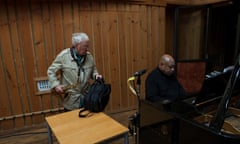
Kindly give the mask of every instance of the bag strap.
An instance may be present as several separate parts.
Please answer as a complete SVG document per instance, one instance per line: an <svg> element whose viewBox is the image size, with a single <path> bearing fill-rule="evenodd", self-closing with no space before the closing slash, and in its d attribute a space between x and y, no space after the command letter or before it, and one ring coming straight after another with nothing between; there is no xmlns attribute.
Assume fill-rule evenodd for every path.
<svg viewBox="0 0 240 144"><path fill-rule="evenodd" d="M93 115L93 113L86 108L85 107L83 108L79 111L79 117L82 117L80 118L84 117L88 117ZM98 79L93 82L96 83L104 84L104 79L102 78L100 79ZM89 112L86 112L87 111Z"/></svg>
<svg viewBox="0 0 240 144"><path fill-rule="evenodd" d="M79 117L88 117L93 115L94 114L87 109L88 108L84 108L80 110L79 113ZM89 112L86 112L87 111Z"/></svg>
<svg viewBox="0 0 240 144"><path fill-rule="evenodd" d="M94 82L96 84L101 84L101 85L105 83L104 78L99 78L101 79L95 79Z"/></svg>

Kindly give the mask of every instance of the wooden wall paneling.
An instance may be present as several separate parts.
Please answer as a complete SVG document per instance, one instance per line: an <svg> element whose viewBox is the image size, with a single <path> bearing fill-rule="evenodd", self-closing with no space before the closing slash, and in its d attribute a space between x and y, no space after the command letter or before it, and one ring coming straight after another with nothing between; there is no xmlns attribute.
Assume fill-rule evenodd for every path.
<svg viewBox="0 0 240 144"><path fill-rule="evenodd" d="M170 6L166 7L166 14L165 12L166 16L165 15L166 19L166 32L165 37L166 35L165 39L166 45L166 53L173 55L174 51L173 53L174 43L174 21L175 23L174 18L174 8L173 6Z"/></svg>
<svg viewBox="0 0 240 144"><path fill-rule="evenodd" d="M107 11L116 12L116 7L118 7L118 5L123 3L124 2L115 1L111 1L105 0L105 7Z"/></svg>
<svg viewBox="0 0 240 144"><path fill-rule="evenodd" d="M26 85L28 98L29 102L28 101L29 109L30 107L29 112L37 111L41 108L39 97L35 97L34 92L33 80L37 73L37 69L36 65L33 41L32 29L30 11L30 4L27 2L16 2L17 15L18 19L19 39L21 42L21 47L23 54L24 63L23 66L25 69L25 76L24 74ZM40 115L32 115L33 121L33 123L37 123L42 121L43 117Z"/></svg>
<svg viewBox="0 0 240 144"><path fill-rule="evenodd" d="M102 14L101 19L102 30L101 39L102 45L101 43L103 53L102 55L103 71L102 75L105 77L105 81L111 83L110 70L110 62L111 58L110 60L109 49L110 49L109 46L109 41L108 28L109 30L108 25L109 25L108 22L108 12L105 12L105 11L100 14ZM110 98L110 100L106 109L107 110L111 111L112 109L111 100L112 102L113 97L113 93L111 93Z"/></svg>
<svg viewBox="0 0 240 144"><path fill-rule="evenodd" d="M54 54L55 56L61 51L65 48L64 45L64 41L63 24L63 19L62 2L60 1L50 1L50 8L51 24L51 28L52 28L51 32L52 32L51 36L53 39L53 44L52 48L53 48L55 53Z"/></svg>
<svg viewBox="0 0 240 144"><path fill-rule="evenodd" d="M125 27L126 35L126 53L127 59L126 57L127 63L127 73L128 77L129 77L133 76L134 70L134 65L133 67L134 61L134 55L133 42L132 37L134 36L134 32L132 30L132 13L134 13L134 11L132 11L132 6L130 5L126 5L126 11L129 11L129 13L126 13ZM128 103L130 108L132 108L136 107L135 102L137 99L136 95L134 95L128 88L128 94L127 92L128 98Z"/></svg>
<svg viewBox="0 0 240 144"><path fill-rule="evenodd" d="M151 29L150 33L151 31L151 36L149 40L151 44L150 50L151 49L149 58L150 60L150 67L151 69L155 68L158 64L159 58L161 54L159 49L162 49L159 46L160 43L159 38L160 33L159 28L159 7L149 7L150 10L150 14L152 14L148 16L152 18L149 20L151 24Z"/></svg>
<svg viewBox="0 0 240 144"><path fill-rule="evenodd" d="M39 2L34 2L30 1L29 5L30 25L32 37L33 47L33 59L35 62L35 76L39 77L40 76L44 74L45 74L46 68L46 62L44 44L43 34L42 19L41 10L41 6Z"/></svg>
<svg viewBox="0 0 240 144"><path fill-rule="evenodd" d="M9 24L8 21L9 17L8 16L8 12L7 7L8 6L4 5L3 10L6 15L2 15L1 17L2 17L1 21L4 23L1 28L1 33L4 35L1 35L2 52L5 65L4 67L5 69L5 83L8 87L4 90L7 91L8 95L5 95L8 97L9 107L7 108L11 109L11 112L8 116L19 114L21 114L23 109L23 106L21 102L22 102L20 96L19 98L19 93L17 83L17 75L15 70L16 66L15 59L12 42ZM13 120L13 126L16 127L23 126L24 122L23 119L16 121L14 118Z"/></svg>
<svg viewBox="0 0 240 144"><path fill-rule="evenodd" d="M193 0L189 0L189 3L192 5L204 5L218 3L228 3L232 1L228 0L197 0L199 1Z"/></svg>
<svg viewBox="0 0 240 144"><path fill-rule="evenodd" d="M83 32L87 33L91 42L91 44L94 43L93 38L94 32L93 34L92 27L92 17L91 8L92 10L91 6L92 2L90 1L81 1L80 4L80 29L81 27L80 31ZM93 55L94 53L94 49L91 45L89 48L89 50Z"/></svg>
<svg viewBox="0 0 240 144"><path fill-rule="evenodd" d="M155 63L154 67L156 67L158 64L160 57L164 52L165 51L165 47L159 47L161 46L163 41L161 41L161 37L160 36L162 32L160 19L161 19L160 12L160 7L152 7L152 18L153 18L151 22L153 24L152 29L153 27L152 33L154 41L153 39L152 43L153 41L153 46L154 50L152 50L156 53L153 54L153 58Z"/></svg>
<svg viewBox="0 0 240 144"><path fill-rule="evenodd" d="M52 50L54 50L53 47L52 28L52 23L50 19L51 19L50 8L50 6L48 2L41 2L41 7L42 23L44 39L44 46L46 50L46 55L47 67L51 64L55 56L54 57L55 52ZM48 75L47 74L47 71L46 70L44 76Z"/></svg>
<svg viewBox="0 0 240 144"><path fill-rule="evenodd" d="M87 11L91 10L92 7L91 7L94 0L90 0L86 1L81 1L79 2L79 6L82 11Z"/></svg>
<svg viewBox="0 0 240 144"><path fill-rule="evenodd" d="M132 60L133 66L133 72L132 74L136 72L145 68L147 66L143 65L143 64L141 60L142 53L142 49L140 31L140 22L139 9L139 5L132 5L131 7L131 11L133 11L133 13L131 13L131 25L132 37L131 37L133 53L133 62ZM133 105L138 105L138 98L136 95L133 102ZM142 90L143 86L144 79L143 81L141 76L141 85L140 90ZM136 82L137 82L137 77L135 78Z"/></svg>
<svg viewBox="0 0 240 144"><path fill-rule="evenodd" d="M133 51L131 43L132 43L131 38L132 34L131 27L131 6L127 4L123 6L125 11L123 14L123 19L125 19L121 22L125 28L122 30L124 34L124 45L125 53L126 65L125 63L126 71L126 76L125 83L127 86L127 79L131 77L132 77L133 71L132 63L133 59ZM133 101L136 96L127 88L126 95L126 103L129 109L130 108L133 106ZM122 50L121 52L123 52Z"/></svg>
<svg viewBox="0 0 240 144"><path fill-rule="evenodd" d="M93 42L94 44L93 38L93 34L94 36L92 29L92 13L91 13L88 11L82 11L81 9L80 14L80 20L81 18L80 22L81 28L81 32L83 32L87 33L91 42L91 44L92 45ZM94 50L92 46L91 46L90 46L88 50L92 53L94 53Z"/></svg>
<svg viewBox="0 0 240 144"><path fill-rule="evenodd" d="M142 77L142 79L141 86L142 84L141 91L141 99L145 99L145 82L147 75L151 70L151 67L149 70L147 55L149 51L148 42L148 33L147 29L148 25L147 20L147 7L145 6L140 5L139 9L140 23L139 21L140 29L140 40L141 62L142 68L146 68L147 70L146 75L145 73Z"/></svg>
<svg viewBox="0 0 240 144"><path fill-rule="evenodd" d="M99 73L103 75L105 80L104 71L104 64L103 59L102 59L104 54L103 52L102 39L102 22L101 24L102 19L102 15L103 11L99 10L94 11L92 13L92 25L93 36L91 42L92 40L92 46L94 50L92 51L95 53L93 53L97 68ZM93 9L99 9L100 6L101 8L101 4L96 3L93 5Z"/></svg>
<svg viewBox="0 0 240 144"><path fill-rule="evenodd" d="M173 4L184 5L188 5L190 1L191 0L164 0L169 4Z"/></svg>
<svg viewBox="0 0 240 144"><path fill-rule="evenodd" d="M47 19L48 19L49 16L49 21L46 21L46 34L49 39L47 39L49 43L48 48L47 48L49 52L49 66L60 51L61 51L65 48L63 26L63 3L60 1L50 1L47 3L43 3L45 10L47 10L44 14ZM53 106L53 108L60 107L62 107L62 100L61 96L57 95L51 94L51 102ZM50 33L50 35L47 35L48 33ZM70 39L71 41L71 36Z"/></svg>
<svg viewBox="0 0 240 144"><path fill-rule="evenodd" d="M26 84L25 77L24 65L23 52L20 45L19 35L18 24L18 20L19 20L17 16L16 6L14 3L10 3L9 0L7 6L8 8L9 24L11 35L12 46L14 53L15 61L16 65L15 69L17 76L17 84L18 88L16 90L18 89L19 93L19 94L15 96L20 98L21 104L22 114L28 113L30 108L29 101L29 97L27 94ZM24 125L27 125L32 124L32 118L27 116L22 118L24 118Z"/></svg>
<svg viewBox="0 0 240 144"><path fill-rule="evenodd" d="M119 54L119 58L120 64L119 62L120 80L120 95L119 93L120 99L120 105L121 109L125 109L129 108L128 99L129 99L128 94L127 80L129 75L127 67L127 56L126 54L128 50L126 46L127 36L128 35L127 31L125 31L126 24L127 18L126 20L126 15L131 12L129 12L124 9L126 9L126 5L124 4L119 4L117 7L118 16L117 14L118 20L118 32L119 36L118 36Z"/></svg>
<svg viewBox="0 0 240 144"><path fill-rule="evenodd" d="M118 19L116 9L116 5L112 5L111 8L111 10L108 10L108 24L109 42L109 57L110 73L109 73L111 78L110 81L110 82L112 86L112 99L111 103L113 111L114 110L120 110L121 94L121 87L119 87L121 82L120 81L120 76L123 70L120 69L119 50L119 38Z"/></svg>
<svg viewBox="0 0 240 144"><path fill-rule="evenodd" d="M84 27L83 23L85 23L84 20L84 14L83 16L84 13L82 12L86 12L90 10L91 9L90 5L90 1L79 1L79 22L80 26L79 24L80 30L82 32L84 32L88 34L89 36L89 31L86 31L86 27ZM89 22L88 24L90 24ZM91 37L90 38L91 40Z"/></svg>
<svg viewBox="0 0 240 144"><path fill-rule="evenodd" d="M63 20L63 27L64 43L64 48L68 48L72 46L72 41L71 41L73 30L73 15L72 2L71 2L68 0L63 0L62 7L63 17L62 22Z"/></svg>
<svg viewBox="0 0 240 144"><path fill-rule="evenodd" d="M192 16L192 22L193 20L192 25L193 25L192 30L194 29L195 31L194 30L195 39L193 47L194 47L192 54L194 58L204 58L203 55L204 55L203 52L205 44L205 31L206 19L204 15L204 13L206 9L201 9L203 10L199 10L195 12Z"/></svg>
<svg viewBox="0 0 240 144"><path fill-rule="evenodd" d="M73 32L79 32L80 30L80 24L79 13L80 13L79 6L79 2L81 1L76 0L72 0L72 4L73 18Z"/></svg>
<svg viewBox="0 0 240 144"><path fill-rule="evenodd" d="M152 23L151 25L152 18L151 7L149 7L151 6L147 7L147 19L148 25L147 29L148 33L147 35L148 39L147 38L148 42L147 44L148 50L147 54L148 64L148 69L151 71L155 64L153 63L155 63L152 58L153 58L152 55L153 52L152 51L153 48L151 40L152 40Z"/></svg>
<svg viewBox="0 0 240 144"><path fill-rule="evenodd" d="M194 41L193 37L189 37L191 30L189 28L190 25L189 25L191 18L190 20L189 16L185 15L183 17L183 13L184 9L180 9L179 12L179 21L181 21L181 23L178 22L179 25L178 26L179 31L178 36L179 40L178 38L178 58L180 59L185 58L189 58L189 56L190 44L188 44ZM190 42L189 40L188 42L188 38L191 38Z"/></svg>
<svg viewBox="0 0 240 144"><path fill-rule="evenodd" d="M38 77L45 76L46 74L48 64L47 59L47 48L45 47L44 34L44 30L43 23L42 19L43 19L41 3L39 1L35 1L30 3L30 11L32 30L34 49L34 59L36 62L36 76L34 77ZM40 109L37 110L39 111L43 111L46 109L50 109L51 107L51 99L49 96L39 95L41 96L36 96L34 97L39 97ZM33 83L34 87L36 84L36 83L34 80Z"/></svg>
<svg viewBox="0 0 240 144"><path fill-rule="evenodd" d="M0 44L0 75L0 88L1 92L0 103L0 117L10 116L12 114L12 110L11 105L9 98L9 94L7 90L5 71L5 66L3 58L2 49L2 44ZM8 129L12 129L14 126L12 119L11 121L2 120L4 121L0 121L0 128L1 130ZM2 26L0 26L1 29Z"/></svg>
<svg viewBox="0 0 240 144"><path fill-rule="evenodd" d="M44 46L46 51L45 58L47 62L46 66L49 67L52 62L55 56L55 49L53 44L52 29L53 24L52 26L51 16L52 17L50 13L50 6L48 2L41 2L42 24L43 28L44 42ZM42 96L44 96L44 98L49 96L50 102L48 106L48 107L55 108L61 106L60 100L61 101L60 97L52 94L47 94ZM44 74L43 72L43 76L47 76L47 69ZM47 99L49 98L45 98Z"/></svg>
<svg viewBox="0 0 240 144"><path fill-rule="evenodd" d="M4 44L3 41L5 41L5 37L2 36L4 35L1 35L0 40L1 40L0 47L0 88L1 92L0 101L0 116L2 117L11 115L13 113L13 109L10 101L10 95L8 89L9 89L8 86L7 81L6 64L5 57L3 53L4 52L3 49L6 49ZM1 9L0 7L0 31L1 33L5 31L2 30L6 29L7 24L6 21L6 16L1 16L4 14L6 14L6 9L5 5L0 5ZM8 122L6 121L1 121L0 124L0 128L2 129L6 129L13 128L13 121Z"/></svg>
<svg viewBox="0 0 240 144"><path fill-rule="evenodd" d="M6 63L4 59L3 49L5 48L4 44L1 42L5 39L2 34L0 38L1 41L0 42L0 89L1 93L0 100L0 117L4 117L4 116L8 115L8 116L12 114L13 109L11 106L9 98L9 94L7 86L9 86L5 83L7 83L6 70ZM4 30L4 26L5 28L7 24L5 21L6 21L6 16L3 16L1 15L6 14L6 8L4 3L0 5L0 32L4 32L1 30ZM10 124L3 121L1 121L0 124L0 128L3 129L10 127L12 127L13 123L10 123Z"/></svg>
<svg viewBox="0 0 240 144"><path fill-rule="evenodd" d="M107 21L104 16L107 13L103 10L105 10L105 3L103 2L94 2L96 3L92 3L92 8L91 6L92 11L91 22L92 20L92 25L91 29L92 33L92 40L91 38L92 44L92 53L93 53L97 68L98 68L98 72L103 75L104 79L106 83L110 83L110 78L109 73L108 66L110 59L108 52L108 41L106 37L108 36L108 32L106 32L106 21ZM105 110L107 111L111 110L111 105L110 107L113 94L111 92L110 98L111 96L110 101Z"/></svg>
<svg viewBox="0 0 240 144"><path fill-rule="evenodd" d="M166 7L159 7L159 15L158 13L159 17L159 43L160 41L159 46L160 54L162 54L166 52L166 30L167 32L166 27ZM158 56L158 62L159 60L160 56L159 58Z"/></svg>
<svg viewBox="0 0 240 144"><path fill-rule="evenodd" d="M208 4L221 3L225 3L230 1L228 0L128 0L131 2L135 4L139 4L152 5L164 5L165 3L169 4L182 5L204 5Z"/></svg>
<svg viewBox="0 0 240 144"><path fill-rule="evenodd" d="M202 28L204 23L200 22L202 21L202 10L198 9L180 9L179 18L179 22L181 22L178 27L180 31L178 34L178 39L179 37L178 44L179 42L178 46L179 52L178 50L178 55L180 59L198 59L200 55L200 50L202 45L202 41L203 39L201 31L204 31L204 28Z"/></svg>
<svg viewBox="0 0 240 144"><path fill-rule="evenodd" d="M89 26L90 29L91 27L90 35L91 40L91 44L90 49L92 54L93 54L95 61L96 62L101 65L101 61L97 61L96 58L96 57L101 56L95 51L99 51L98 52L100 51L96 49L99 49L100 39L99 39L100 34L99 32L101 31L101 27L98 23L100 19L100 15L98 14L102 11L99 11L99 8L101 4L98 3L94 1L93 1L90 3L91 7L90 12L91 10L91 17L90 15L89 19L91 22ZM100 67L101 69L101 66L97 66ZM100 70L99 67L98 70Z"/></svg>

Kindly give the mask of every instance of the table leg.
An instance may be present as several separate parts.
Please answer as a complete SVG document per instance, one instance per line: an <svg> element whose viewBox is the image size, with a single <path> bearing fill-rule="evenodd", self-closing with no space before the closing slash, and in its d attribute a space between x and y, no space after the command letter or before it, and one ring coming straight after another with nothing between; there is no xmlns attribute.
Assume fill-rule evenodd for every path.
<svg viewBox="0 0 240 144"><path fill-rule="evenodd" d="M125 132L124 140L124 144L129 144L128 131L126 134Z"/></svg>
<svg viewBox="0 0 240 144"><path fill-rule="evenodd" d="M47 123L48 135L48 142L49 144L53 144L52 136L52 132L51 129Z"/></svg>

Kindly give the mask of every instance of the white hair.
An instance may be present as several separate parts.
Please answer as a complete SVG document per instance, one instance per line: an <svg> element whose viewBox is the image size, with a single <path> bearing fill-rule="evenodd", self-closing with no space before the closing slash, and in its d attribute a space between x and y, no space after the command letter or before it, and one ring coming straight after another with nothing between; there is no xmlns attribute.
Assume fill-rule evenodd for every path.
<svg viewBox="0 0 240 144"><path fill-rule="evenodd" d="M84 40L89 40L89 38L87 34L85 33L81 33L83 32L79 33L73 33L72 36L72 46L76 46L75 45L80 43Z"/></svg>

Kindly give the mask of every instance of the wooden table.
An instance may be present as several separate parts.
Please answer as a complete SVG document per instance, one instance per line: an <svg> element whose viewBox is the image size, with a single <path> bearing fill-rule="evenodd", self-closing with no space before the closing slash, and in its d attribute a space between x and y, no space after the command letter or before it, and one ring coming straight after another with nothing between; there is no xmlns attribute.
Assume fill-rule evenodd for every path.
<svg viewBox="0 0 240 144"><path fill-rule="evenodd" d="M78 143L86 144L90 144L108 141L121 137L125 138L124 139L124 144L128 144L128 128L125 127L113 119L102 112L98 113L93 113L93 115L88 117L81 118L78 116L79 110L74 110L72 111L63 113L51 116L46 117L46 119L48 126L49 143L52 144L52 131L55 136L60 144L80 144Z"/></svg>

